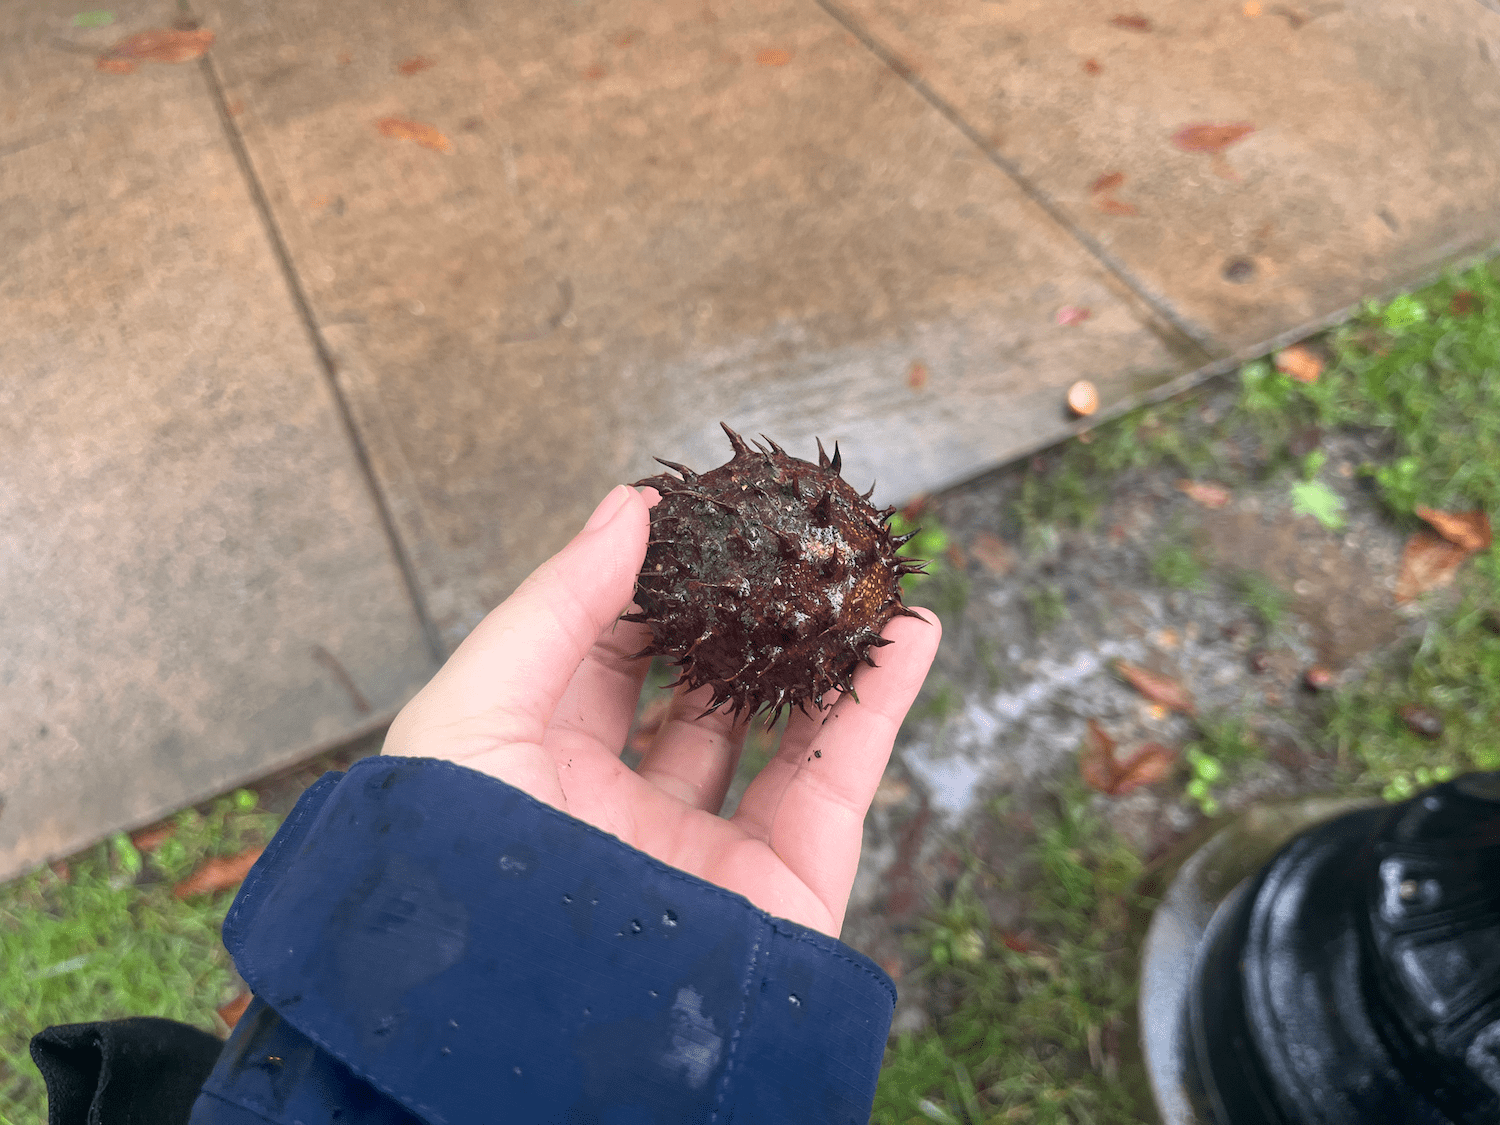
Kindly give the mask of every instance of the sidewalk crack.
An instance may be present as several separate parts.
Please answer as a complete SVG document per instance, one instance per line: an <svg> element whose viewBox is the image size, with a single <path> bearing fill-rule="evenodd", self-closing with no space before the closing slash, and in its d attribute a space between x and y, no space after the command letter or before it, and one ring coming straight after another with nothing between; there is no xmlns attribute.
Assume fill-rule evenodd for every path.
<svg viewBox="0 0 1500 1125"><path fill-rule="evenodd" d="M413 557L400 535L391 503L375 472L370 452L355 420L352 407L337 377L337 365L311 305L288 246L243 137L233 119L224 85L209 55L199 60L199 65L234 157L294 306L311 343L346 436L375 505L384 532L401 573L430 654L439 666L445 661L448 651L419 584Z"/></svg>
<svg viewBox="0 0 1500 1125"><path fill-rule="evenodd" d="M833 0L813 0L827 14L905 82L980 151L1064 231L1104 270L1151 310L1176 336L1174 350L1202 368L1223 358L1212 337L1181 316L1161 295L1155 293L1120 260L1071 218L1041 187L1023 173L1014 161L1000 153L954 106L899 58L897 54Z"/></svg>

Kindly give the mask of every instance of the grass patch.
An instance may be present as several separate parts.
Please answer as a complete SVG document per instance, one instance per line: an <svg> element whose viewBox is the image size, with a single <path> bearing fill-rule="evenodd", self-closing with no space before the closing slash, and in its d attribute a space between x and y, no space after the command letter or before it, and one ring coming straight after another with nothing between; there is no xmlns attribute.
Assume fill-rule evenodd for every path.
<svg viewBox="0 0 1500 1125"><path fill-rule="evenodd" d="M1398 652L1383 667L1335 696L1327 726L1340 758L1355 775L1379 785L1387 799L1402 800L1427 785L1470 770L1500 770L1500 588L1500 557L1493 548L1475 560L1462 580L1457 605L1431 620L1416 648ZM1442 730L1434 735L1426 725L1408 721L1409 708L1419 708L1438 717Z"/></svg>
<svg viewBox="0 0 1500 1125"><path fill-rule="evenodd" d="M1282 621L1290 599L1288 593L1260 572L1244 570L1235 575L1234 585L1238 597L1258 618L1266 636L1273 634Z"/></svg>
<svg viewBox="0 0 1500 1125"><path fill-rule="evenodd" d="M1189 543L1176 539L1167 539L1157 546L1150 560L1150 570L1153 577L1168 588L1192 591L1203 591L1208 585L1203 564L1193 546Z"/></svg>
<svg viewBox="0 0 1500 1125"><path fill-rule="evenodd" d="M1053 583L1045 583L1028 589L1024 595L1028 618L1035 633L1039 635L1046 633L1067 619L1069 615L1065 593L1061 587Z"/></svg>
<svg viewBox="0 0 1500 1125"><path fill-rule="evenodd" d="M123 833L69 860L64 878L48 867L0 887L0 994L6 999L0 1022L0 1116L16 1123L47 1120L45 1088L29 1056L28 1040L45 1026L149 1014L181 1021L218 1034L216 1007L232 998L232 963L222 944L220 928L233 894L229 891L184 902L172 896L172 885L210 856L235 854L248 846L270 840L281 818L255 810L255 795L243 790L215 802L206 812L187 810L175 817L175 833L152 854L142 856Z"/></svg>
<svg viewBox="0 0 1500 1125"><path fill-rule="evenodd" d="M1129 1036L1135 965L1125 934L1140 861L1090 810L1088 797L1074 781L1058 792L1054 810L1039 817L1036 838L1023 863L1004 872L985 871L972 860L945 907L929 919L918 939L926 950L934 990L948 999L931 1031L898 1037L888 1048L871 1118L878 1125L942 1123L1033 1122L1044 1125L1078 1122L1121 1125L1141 1121L1138 1096L1120 1076L1117 1046ZM974 886L979 879L1025 880L1030 901L1025 934L1004 934L993 928Z"/></svg>

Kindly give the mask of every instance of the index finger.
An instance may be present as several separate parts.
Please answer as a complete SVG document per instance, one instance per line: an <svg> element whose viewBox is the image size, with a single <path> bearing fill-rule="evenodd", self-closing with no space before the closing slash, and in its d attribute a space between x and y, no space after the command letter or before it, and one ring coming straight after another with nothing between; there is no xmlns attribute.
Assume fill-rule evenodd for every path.
<svg viewBox="0 0 1500 1125"><path fill-rule="evenodd" d="M554 804L555 770L546 784L547 767L541 746L548 722L577 670L602 633L630 601L647 545L650 518L645 497L629 486L618 486L595 511L596 526L587 526L561 551L536 570L464 640L442 668L397 717L388 735L385 752L448 758L492 774Z"/></svg>

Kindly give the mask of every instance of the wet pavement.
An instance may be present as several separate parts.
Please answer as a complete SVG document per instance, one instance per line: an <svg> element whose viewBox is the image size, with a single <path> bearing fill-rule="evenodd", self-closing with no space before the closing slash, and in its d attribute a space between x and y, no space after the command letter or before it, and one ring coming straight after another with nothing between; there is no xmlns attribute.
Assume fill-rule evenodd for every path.
<svg viewBox="0 0 1500 1125"><path fill-rule="evenodd" d="M815 435L842 442L848 475L894 503L971 478L1077 431L1062 394L1080 376L1098 384L1103 415L1194 381L1500 239L1500 14L1478 0L1286 7L1163 0L1131 13L1037 4L598 2L555 8L384 0L349 10L280 2L142 6L96 28L66 4L0 1L8 32L0 52L0 579L0 878L381 726L490 607L564 541L610 484L648 474L653 453L704 466L722 460L719 419L807 454ZM987 659L1004 681L970 693L883 797L893 824L923 792L932 822L956 815L992 775L1035 777L1075 738L1080 701L1104 690L1111 656L1192 664L1218 622L1209 607L1130 589L1130 513L1108 559L1123 586L1060 556L1056 578L1072 615L1056 639L1097 620L1108 645L1028 639L1008 583L972 597L962 636L1002 638ZM96 56L131 34L177 24L214 32L205 58L98 69ZM1229 522L1202 532L1227 550L1255 528Z"/></svg>

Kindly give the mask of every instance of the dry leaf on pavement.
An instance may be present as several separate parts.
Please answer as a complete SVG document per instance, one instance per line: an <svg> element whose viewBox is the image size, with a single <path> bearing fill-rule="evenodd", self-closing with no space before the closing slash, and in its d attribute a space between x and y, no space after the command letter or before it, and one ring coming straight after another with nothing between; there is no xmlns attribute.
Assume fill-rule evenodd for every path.
<svg viewBox="0 0 1500 1125"><path fill-rule="evenodd" d="M1064 305L1058 309L1055 315L1055 323L1060 326L1075 326L1087 320L1091 315L1091 310L1086 307Z"/></svg>
<svg viewBox="0 0 1500 1125"><path fill-rule="evenodd" d="M424 147L445 153L451 151L451 143L447 137L433 126L399 117L388 117L378 120L377 125L380 132L388 138L410 140Z"/></svg>
<svg viewBox="0 0 1500 1125"><path fill-rule="evenodd" d="M1225 486L1209 481L1194 481L1183 479L1176 482L1176 487L1196 503L1211 509L1218 509L1227 505L1233 496Z"/></svg>
<svg viewBox="0 0 1500 1125"><path fill-rule="evenodd" d="M927 383L929 373L926 364L919 360L914 360L909 367L907 375L907 384L910 389L917 391L924 389Z"/></svg>
<svg viewBox="0 0 1500 1125"><path fill-rule="evenodd" d="M232 857L212 857L204 862L198 869L174 887L173 894L180 899L195 895L211 893L232 888L240 884L263 850L263 846L257 845L248 848Z"/></svg>
<svg viewBox="0 0 1500 1125"><path fill-rule="evenodd" d="M1171 750L1157 742L1148 742L1135 751L1131 756L1117 765L1117 777L1110 795L1122 796L1140 787L1160 781L1170 773L1176 760L1176 754Z"/></svg>
<svg viewBox="0 0 1500 1125"><path fill-rule="evenodd" d="M1106 214L1121 216L1133 216L1139 213L1137 208L1133 205L1113 198L1109 196L1101 196L1096 198L1095 203L1096 208Z"/></svg>
<svg viewBox="0 0 1500 1125"><path fill-rule="evenodd" d="M1126 178L1124 172L1114 171L1100 176L1092 185L1091 192L1095 194L1110 193L1122 186Z"/></svg>
<svg viewBox="0 0 1500 1125"><path fill-rule="evenodd" d="M1298 343L1280 351L1275 356L1275 366L1277 370L1304 384L1311 384L1317 381L1323 370L1323 360L1309 349Z"/></svg>
<svg viewBox="0 0 1500 1125"><path fill-rule="evenodd" d="M1401 557L1395 592L1395 600L1399 603L1409 602L1422 594L1450 583L1458 568L1471 552L1431 531L1424 529L1413 534L1407 541Z"/></svg>
<svg viewBox="0 0 1500 1125"><path fill-rule="evenodd" d="M1203 123L1186 126L1172 135L1171 140L1180 150L1193 152L1197 151L1218 153L1254 132L1256 127L1249 123L1211 124Z"/></svg>
<svg viewBox="0 0 1500 1125"><path fill-rule="evenodd" d="M436 65L432 60L424 56L416 55L403 60L397 64L396 69L402 76L411 76Z"/></svg>
<svg viewBox="0 0 1500 1125"><path fill-rule="evenodd" d="M1097 791L1106 793L1110 792L1115 779L1116 767L1114 756L1116 743L1096 719L1089 719L1084 744L1079 755L1079 768L1082 779L1089 787Z"/></svg>
<svg viewBox="0 0 1500 1125"><path fill-rule="evenodd" d="M1112 17L1110 22L1115 26L1123 29L1141 32L1149 32L1152 28L1151 20L1143 16L1131 14L1122 14Z"/></svg>
<svg viewBox="0 0 1500 1125"><path fill-rule="evenodd" d="M132 73L140 62L174 63L194 60L203 56L212 45L216 34L210 29L179 30L175 29L153 29L134 34L114 44L96 59L96 69L108 73Z"/></svg>
<svg viewBox="0 0 1500 1125"><path fill-rule="evenodd" d="M780 48L766 48L757 52L756 60L759 65L770 67L778 67L786 65L791 61L792 55L790 51Z"/></svg>
<svg viewBox="0 0 1500 1125"><path fill-rule="evenodd" d="M1122 660L1117 660L1114 665L1117 673L1146 698L1167 708L1191 716L1196 713L1195 705L1185 688L1174 679Z"/></svg>
<svg viewBox="0 0 1500 1125"><path fill-rule="evenodd" d="M987 531L980 531L974 537L969 546L969 554L993 574L1003 576L1011 570L1014 564L1014 555L1009 545L997 536Z"/></svg>
<svg viewBox="0 0 1500 1125"><path fill-rule="evenodd" d="M1450 513L1417 505L1414 510L1416 515L1425 521L1445 539L1469 552L1475 552L1488 548L1492 542L1491 526L1487 515L1482 509L1463 513Z"/></svg>
<svg viewBox="0 0 1500 1125"><path fill-rule="evenodd" d="M251 999L251 994L250 990L245 990L233 999L215 1009L218 1015L231 1030L235 1028L239 1020L243 1015Z"/></svg>
<svg viewBox="0 0 1500 1125"><path fill-rule="evenodd" d="M1122 796L1144 785L1151 784L1167 776L1177 756L1169 749L1156 742L1145 743L1124 761L1118 761L1115 754L1116 744L1096 720L1091 719L1079 762L1081 777L1090 787L1109 796Z"/></svg>

